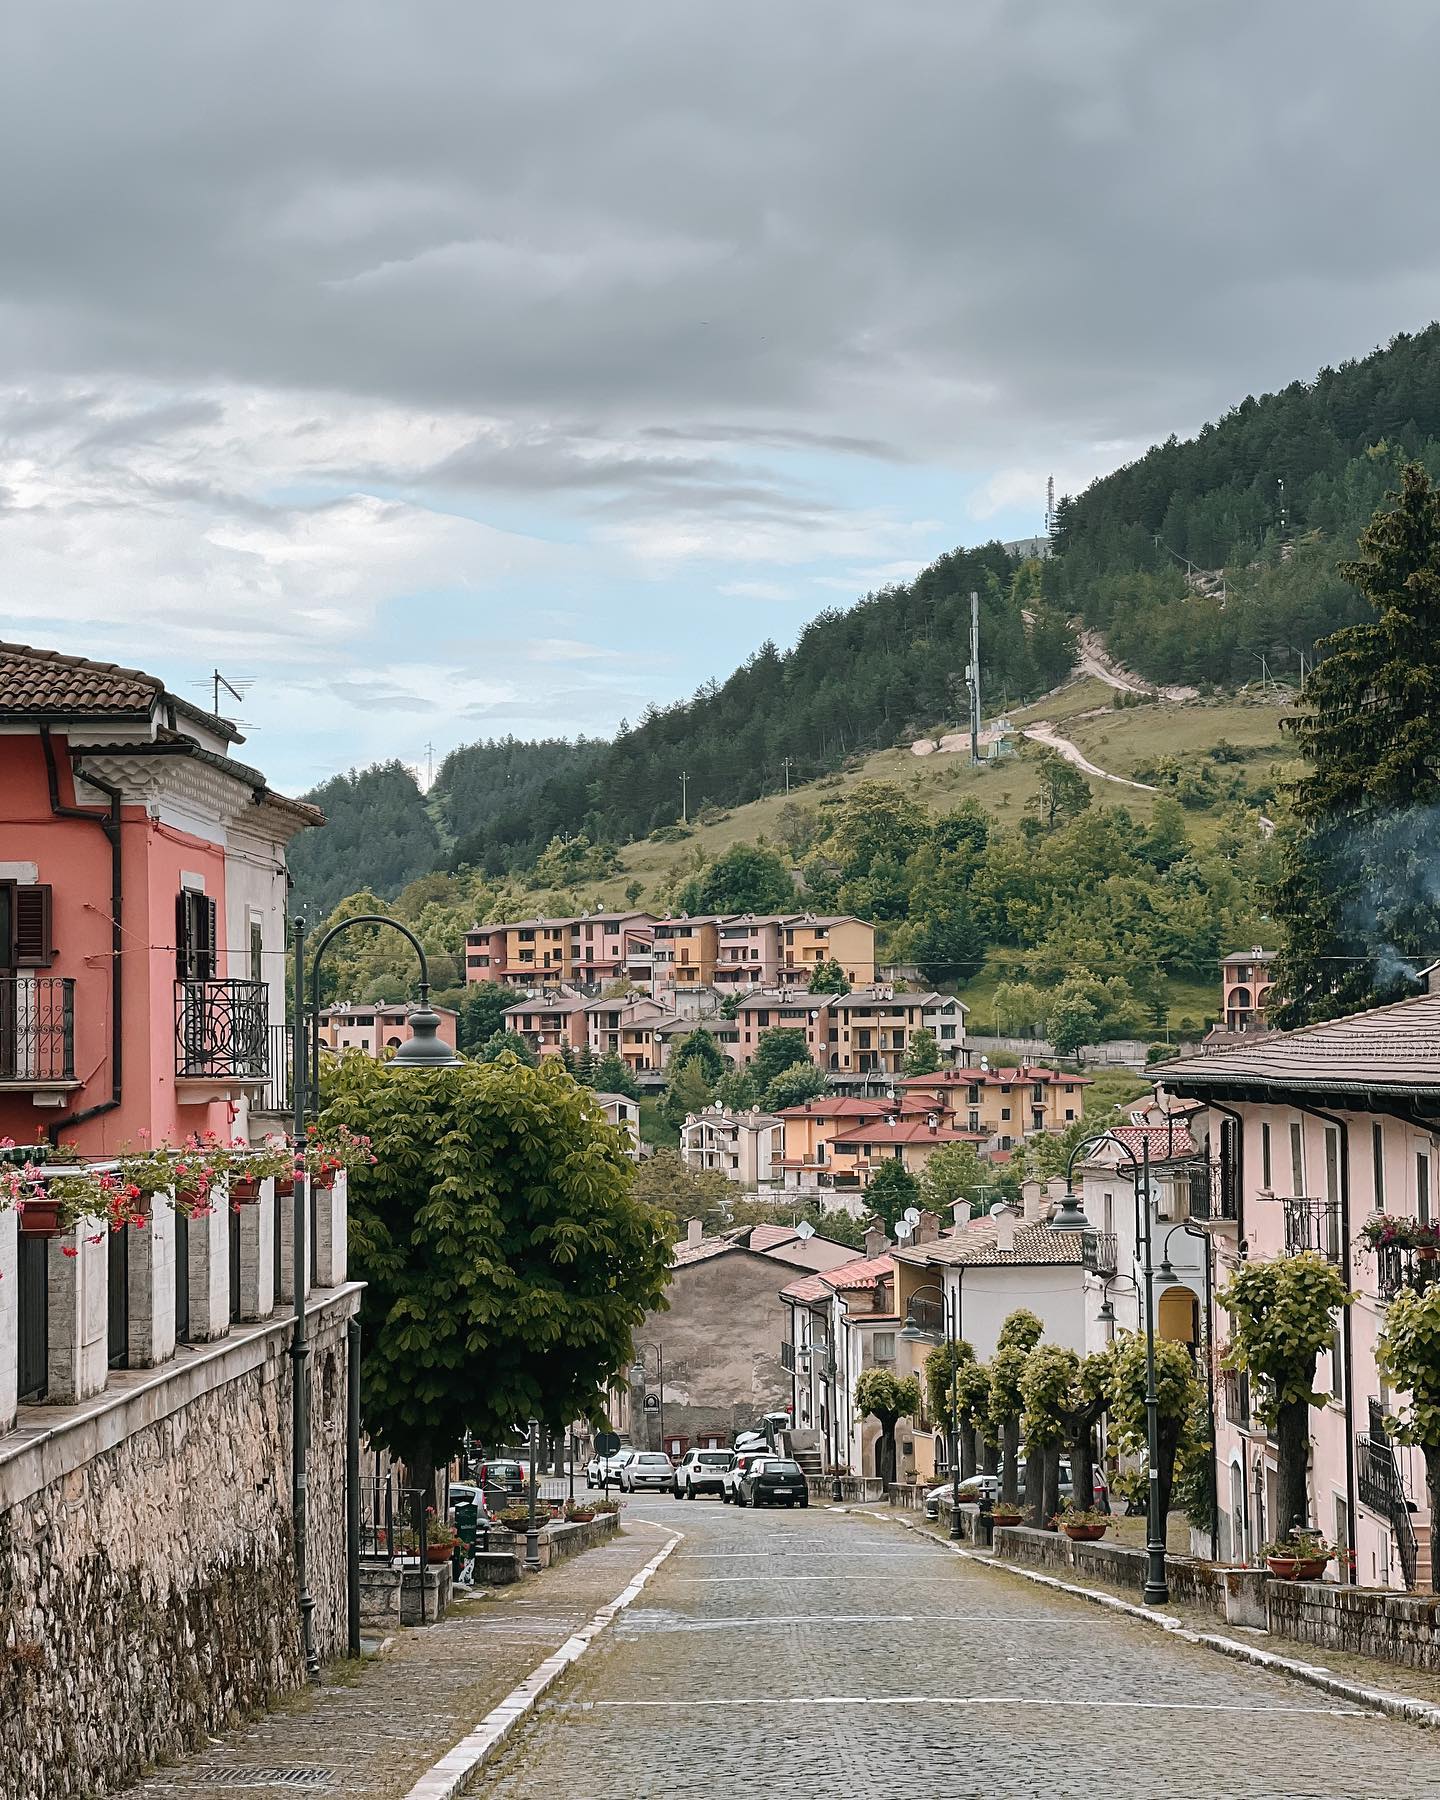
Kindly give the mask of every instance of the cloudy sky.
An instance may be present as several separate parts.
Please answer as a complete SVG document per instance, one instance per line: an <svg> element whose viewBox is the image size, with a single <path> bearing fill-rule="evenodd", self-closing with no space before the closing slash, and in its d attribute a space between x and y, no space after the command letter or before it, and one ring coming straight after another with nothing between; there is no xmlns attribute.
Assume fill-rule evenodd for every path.
<svg viewBox="0 0 1440 1800"><path fill-rule="evenodd" d="M1429 228L1440 10L1418 1L888 0L881 6L798 0L561 0L519 9L462 0L256 0L220 7L156 0L32 0L7 14L0 88L0 635L147 666L184 692L213 668L248 679L249 755L296 790L351 764L497 734L601 732L730 668L768 636L787 642L809 615L912 572L949 545L1038 532L1048 473L1064 491L1243 397L1369 348L1440 313L1440 242Z"/></svg>

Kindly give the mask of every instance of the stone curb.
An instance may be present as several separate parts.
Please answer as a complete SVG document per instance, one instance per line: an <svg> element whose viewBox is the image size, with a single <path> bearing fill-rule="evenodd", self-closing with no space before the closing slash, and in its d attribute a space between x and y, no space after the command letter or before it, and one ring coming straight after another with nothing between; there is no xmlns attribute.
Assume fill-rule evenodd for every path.
<svg viewBox="0 0 1440 1800"><path fill-rule="evenodd" d="M1079 1598L1166 1631L1181 1640L1273 1672L1288 1675L1329 1694L1403 1720L1431 1728L1440 1727L1440 1708L1417 1698L1370 1688L1309 1664L1214 1634L1196 1631L1170 1615L1123 1600L1117 1596L1075 1585L1035 1570L961 1548L946 1540L938 1539L911 1520L866 1509L870 1517L894 1523L936 1542L941 1548L964 1559Z"/></svg>
<svg viewBox="0 0 1440 1800"><path fill-rule="evenodd" d="M686 1534L672 1530L669 1540L615 1599L600 1610L489 1712L483 1720L423 1775L409 1791L404 1800L451 1800L533 1709L539 1698L567 1667L578 1660L621 1611L630 1606ZM661 1530L671 1530L639 1518L634 1522Z"/></svg>

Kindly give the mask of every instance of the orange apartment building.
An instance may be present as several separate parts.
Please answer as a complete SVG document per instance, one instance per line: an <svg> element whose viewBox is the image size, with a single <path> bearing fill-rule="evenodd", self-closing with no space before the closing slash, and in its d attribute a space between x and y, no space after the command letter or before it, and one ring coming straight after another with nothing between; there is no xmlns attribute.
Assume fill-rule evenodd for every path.
<svg viewBox="0 0 1440 1800"><path fill-rule="evenodd" d="M850 1130L882 1120L894 1114L894 1103L844 1096L821 1096L778 1113L782 1128L782 1148L777 1167L784 1186L809 1188L832 1184L836 1161L832 1148L836 1137Z"/></svg>
<svg viewBox="0 0 1440 1800"><path fill-rule="evenodd" d="M625 977L649 983L653 915L633 911L589 914L560 918L537 918L502 924L478 925L466 933L466 982L492 981L517 986L547 986L570 980L601 985Z"/></svg>
<svg viewBox="0 0 1440 1800"><path fill-rule="evenodd" d="M826 1024L826 1007L830 997L787 994L773 990L749 995L736 1007L736 1021L740 1027L739 1060L746 1064L754 1059L760 1036L767 1030L778 1028L801 1029L805 1031L810 1058L823 1068L822 1049Z"/></svg>
<svg viewBox="0 0 1440 1800"><path fill-rule="evenodd" d="M956 1068L922 1076L906 1076L896 1084L904 1095L905 1109L921 1104L935 1108L966 1133L978 1133L983 1141L1006 1151L1027 1137L1043 1131L1061 1132L1083 1116L1083 1088L1091 1084L1088 1077L1040 1067L1024 1066L1012 1069Z"/></svg>
<svg viewBox="0 0 1440 1800"><path fill-rule="evenodd" d="M832 1186L865 1187L877 1167L885 1160L899 1160L909 1173L918 1176L936 1150L946 1144L969 1143L978 1149L986 1140L985 1133L962 1128L937 1111L915 1116L907 1111L896 1117L893 1110L884 1117L863 1122L836 1134L829 1143Z"/></svg>
<svg viewBox="0 0 1440 1800"><path fill-rule="evenodd" d="M808 984L817 966L827 961L837 962L853 986L873 984L876 974L873 926L850 915L818 916L806 913L786 920L783 927L781 980L789 985Z"/></svg>
<svg viewBox="0 0 1440 1800"><path fill-rule="evenodd" d="M654 983L657 988L667 985L679 987L713 985L717 960L719 919L713 915L656 920L653 931Z"/></svg>
<svg viewBox="0 0 1440 1800"><path fill-rule="evenodd" d="M1232 1034L1267 1030L1267 1010L1273 991L1272 967L1277 953L1257 947L1232 953L1222 960L1222 1017L1224 1030Z"/></svg>
<svg viewBox="0 0 1440 1800"><path fill-rule="evenodd" d="M781 976L785 915L745 915L719 919L717 931L717 952L713 983L720 992L739 992L778 986Z"/></svg>

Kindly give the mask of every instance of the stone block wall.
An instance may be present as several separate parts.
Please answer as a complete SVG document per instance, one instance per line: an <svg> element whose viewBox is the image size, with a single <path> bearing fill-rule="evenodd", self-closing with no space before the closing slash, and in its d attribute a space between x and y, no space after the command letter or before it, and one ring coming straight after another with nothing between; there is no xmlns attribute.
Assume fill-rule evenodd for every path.
<svg viewBox="0 0 1440 1800"><path fill-rule="evenodd" d="M1091 1543L1073 1541L1061 1533L1021 1526L995 1528L994 1553L1002 1559L1090 1578L1143 1594L1147 1560L1146 1551L1103 1540ZM1166 1579L1174 1601L1201 1606L1220 1618L1225 1618L1225 1594L1220 1566L1179 1557L1166 1556Z"/></svg>
<svg viewBox="0 0 1440 1800"><path fill-rule="evenodd" d="M291 1403L288 1320L250 1326L163 1369L117 1373L104 1397L66 1408L47 1408L45 1424L0 1440L0 1796L5 1800L77 1800L127 1785L149 1764L173 1757L272 1701L303 1680L290 1525ZM355 1288L334 1292L313 1307L310 1575L321 1656L343 1652L346 1637L344 1459L347 1323L360 1298Z"/></svg>
<svg viewBox="0 0 1440 1800"><path fill-rule="evenodd" d="M1270 1579L1264 1597L1271 1632L1326 1649L1369 1655L1433 1673L1440 1671L1440 1600L1433 1596L1419 1596L1319 1582L1292 1582Z"/></svg>

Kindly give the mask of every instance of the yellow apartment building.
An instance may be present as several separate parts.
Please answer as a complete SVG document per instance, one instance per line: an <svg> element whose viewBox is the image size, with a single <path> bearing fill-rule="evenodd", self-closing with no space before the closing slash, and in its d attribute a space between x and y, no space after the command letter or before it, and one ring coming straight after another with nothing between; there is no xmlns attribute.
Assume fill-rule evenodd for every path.
<svg viewBox="0 0 1440 1800"><path fill-rule="evenodd" d="M1083 1091L1092 1078L1042 1067L1027 1066L1008 1069L959 1068L903 1078L896 1084L903 1094L906 1108L930 1103L945 1113L952 1124L1006 1150L1038 1132L1061 1132L1083 1116Z"/></svg>
<svg viewBox="0 0 1440 1800"><path fill-rule="evenodd" d="M832 1185L836 1162L831 1147L836 1136L851 1128L884 1118L894 1112L894 1104L845 1096L823 1096L781 1111L782 1145L778 1167L785 1187L808 1187Z"/></svg>
<svg viewBox="0 0 1440 1800"><path fill-rule="evenodd" d="M818 964L833 960L841 966L852 985L873 984L875 977L874 927L850 915L819 916L804 914L786 920L783 927L781 978L786 984L809 983Z"/></svg>
<svg viewBox="0 0 1440 1800"><path fill-rule="evenodd" d="M718 919L713 915L656 920L653 930L654 978L656 986L710 986L714 980L718 947Z"/></svg>

